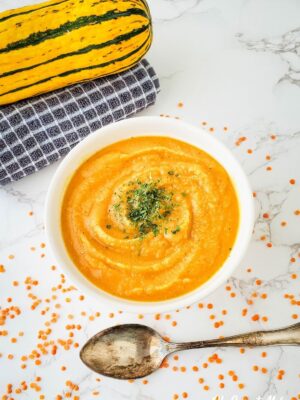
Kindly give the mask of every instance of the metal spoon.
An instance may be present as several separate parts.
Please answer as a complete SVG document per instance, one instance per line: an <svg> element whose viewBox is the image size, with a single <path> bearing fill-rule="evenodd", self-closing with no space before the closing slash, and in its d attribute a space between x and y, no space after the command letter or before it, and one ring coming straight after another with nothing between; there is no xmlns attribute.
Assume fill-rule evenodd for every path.
<svg viewBox="0 0 300 400"><path fill-rule="evenodd" d="M153 329L144 325L134 324L129 324L121 325L109 328L98 333L94 336L85 344L81 350L80 355L81 360L90 368L100 374L119 379L131 379L140 378L149 375L159 368L165 357L171 353L178 351L191 349L220 346L233 346L237 347L248 346L293 345L300 345L300 323L279 330L265 331L259 331L218 339L194 342L178 343L167 342Z"/></svg>

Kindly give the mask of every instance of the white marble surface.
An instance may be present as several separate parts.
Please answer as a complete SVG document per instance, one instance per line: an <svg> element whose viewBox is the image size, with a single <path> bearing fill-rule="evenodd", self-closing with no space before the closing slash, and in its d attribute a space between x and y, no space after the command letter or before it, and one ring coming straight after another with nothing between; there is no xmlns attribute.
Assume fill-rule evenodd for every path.
<svg viewBox="0 0 300 400"><path fill-rule="evenodd" d="M44 241L43 210L46 191L57 164L35 175L0 189L0 261L1 267L0 280L1 313L12 306L19 307L21 313L12 319L8 316L0 331L7 331L7 336L0 336L0 394L5 395L9 383L13 384L12 393L6 398L21 399L55 399L59 394L64 398L119 400L167 400L184 398L186 391L189 399L209 400L219 395L221 399L259 399L287 400L300 398L300 350L296 348L247 349L244 354L237 349L211 349L181 353L178 360L170 358L169 365L143 381L123 382L102 378L91 372L79 361L77 343L81 346L90 335L115 323L142 321L175 340L190 340L237 333L246 330L275 328L296 322L300 311L296 303L300 295L300 214L300 184L300 1L294 0L149 0L154 20L154 42L148 58L152 62L160 77L162 89L157 104L143 114L178 116L197 125L207 122L206 129L214 127L214 134L231 149L242 164L256 193L256 224L251 245L243 261L227 284L233 289L229 292L224 285L203 301L203 310L196 303L189 308L163 315L158 321L153 314L141 317L94 306L88 299L79 300L80 293L72 288L69 281L61 283L61 268L51 269L55 262L48 247L40 248ZM27 4L28 0L1 0L0 9ZM222 359L222 364L210 363L206 369L202 366L214 352ZM40 365L36 365L35 358L22 361L21 356L28 356L35 350L40 353ZM59 339L68 340L70 332L75 332L69 349ZM27 290L26 277L39 282ZM46 342L40 338L49 325L50 330ZM220 389L218 374L223 374L225 387ZM81 324L81 329L67 330L69 324ZM48 354L41 354L38 344L43 343ZM227 373L233 369L239 380L235 381ZM66 385L67 380L77 385L71 391ZM215 329L214 322L225 321L223 326ZM281 380L277 378L280 369L286 371ZM236 141L242 137L248 138L237 147ZM251 320L254 314L259 314L260 321ZM37 388L34 383L37 376L41 378ZM21 386L22 381L27 381L28 390ZM52 356L53 345L57 346L56 354ZM212 313L216 316L215 321L208 318ZM184 104L181 109L177 105L180 100ZM293 302L286 295L295 295ZM258 366L260 371L253 371L253 366ZM248 315L241 316L245 307ZM209 303L213 304L213 309L206 308ZM225 308L228 315L221 315ZM265 349L266 357L260 355Z"/></svg>

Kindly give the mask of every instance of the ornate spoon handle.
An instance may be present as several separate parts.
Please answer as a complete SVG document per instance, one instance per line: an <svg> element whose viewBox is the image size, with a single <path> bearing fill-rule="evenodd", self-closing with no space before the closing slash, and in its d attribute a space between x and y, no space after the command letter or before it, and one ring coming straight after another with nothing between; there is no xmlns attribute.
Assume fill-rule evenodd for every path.
<svg viewBox="0 0 300 400"><path fill-rule="evenodd" d="M300 322L282 329L266 331L259 331L237 335L224 338L194 342L178 343L170 343L169 348L170 352L190 349L210 347L216 347L233 346L238 347L249 346L253 347L258 346L283 345L300 345Z"/></svg>

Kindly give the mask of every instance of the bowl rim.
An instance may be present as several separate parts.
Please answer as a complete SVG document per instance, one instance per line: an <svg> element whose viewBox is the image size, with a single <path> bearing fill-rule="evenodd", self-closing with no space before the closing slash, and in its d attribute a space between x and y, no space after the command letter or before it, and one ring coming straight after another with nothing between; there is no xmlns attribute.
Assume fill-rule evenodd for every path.
<svg viewBox="0 0 300 400"><path fill-rule="evenodd" d="M252 234L254 222L254 206L253 197L248 178L239 163L228 148L220 141L203 129L177 119L146 116L139 116L114 123L97 130L88 136L73 148L63 160L55 172L48 189L45 205L45 225L46 237L55 259L69 279L89 298L94 300L99 304L105 304L115 309L121 309L128 312L151 313L159 313L181 308L194 303L207 296L225 282L231 275L242 259L250 241ZM73 262L66 249L62 236L60 225L61 206L64 193L69 181L79 166L92 155L107 146L118 141L125 140L134 136L164 136L174 138L193 145L205 151L219 162L228 173L234 185L238 197L240 216L238 231L231 253L215 274L206 282L192 291L182 296L162 301L145 302L129 300L112 295L97 287L82 274ZM180 138L184 132L184 138ZM207 151L208 146L211 151ZM223 160L219 160L222 155Z"/></svg>

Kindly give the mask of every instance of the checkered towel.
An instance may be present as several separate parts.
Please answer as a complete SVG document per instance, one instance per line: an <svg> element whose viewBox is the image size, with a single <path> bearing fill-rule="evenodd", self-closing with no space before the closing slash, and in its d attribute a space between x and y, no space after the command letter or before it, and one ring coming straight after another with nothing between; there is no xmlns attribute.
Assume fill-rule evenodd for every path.
<svg viewBox="0 0 300 400"><path fill-rule="evenodd" d="M154 70L145 59L126 72L78 84L26 100L20 101L14 104L0 107L0 186L21 178L41 169L66 155L75 145L92 132L110 123L126 118L155 103L157 94L159 90L159 82Z"/></svg>

